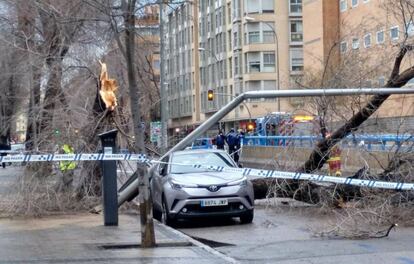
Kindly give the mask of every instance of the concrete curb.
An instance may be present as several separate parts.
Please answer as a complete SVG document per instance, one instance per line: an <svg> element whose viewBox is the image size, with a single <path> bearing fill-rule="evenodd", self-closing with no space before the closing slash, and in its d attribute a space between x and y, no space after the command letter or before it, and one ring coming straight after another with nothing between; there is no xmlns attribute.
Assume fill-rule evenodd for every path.
<svg viewBox="0 0 414 264"><path fill-rule="evenodd" d="M167 231L171 232L180 237L187 240L197 247L201 248L209 253L214 255L220 258L229 263L240 263L240 262L206 245L177 230L165 225L154 219L155 223L162 228L166 229Z"/></svg>

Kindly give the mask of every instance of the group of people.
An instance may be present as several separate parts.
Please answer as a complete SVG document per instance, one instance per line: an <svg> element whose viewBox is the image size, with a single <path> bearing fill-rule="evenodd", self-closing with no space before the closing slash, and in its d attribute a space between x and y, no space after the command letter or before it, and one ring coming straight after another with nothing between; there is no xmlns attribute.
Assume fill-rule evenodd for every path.
<svg viewBox="0 0 414 264"><path fill-rule="evenodd" d="M239 152L241 145L241 140L243 136L243 132L237 133L233 127L229 132L228 134L224 135L224 133L221 129L215 139L215 144L216 142L217 149L224 149L226 143L228 146L228 151L229 153L233 158L236 163L238 163L239 159Z"/></svg>

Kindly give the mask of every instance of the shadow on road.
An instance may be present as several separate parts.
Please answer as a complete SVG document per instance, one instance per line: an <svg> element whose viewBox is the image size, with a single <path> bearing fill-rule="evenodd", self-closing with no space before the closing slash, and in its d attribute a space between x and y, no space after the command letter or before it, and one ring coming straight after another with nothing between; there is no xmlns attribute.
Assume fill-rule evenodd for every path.
<svg viewBox="0 0 414 264"><path fill-rule="evenodd" d="M239 218L194 218L196 219L186 220L180 220L175 224L175 228L179 228L183 229L190 228L201 228L206 227L223 226L242 225L238 219Z"/></svg>

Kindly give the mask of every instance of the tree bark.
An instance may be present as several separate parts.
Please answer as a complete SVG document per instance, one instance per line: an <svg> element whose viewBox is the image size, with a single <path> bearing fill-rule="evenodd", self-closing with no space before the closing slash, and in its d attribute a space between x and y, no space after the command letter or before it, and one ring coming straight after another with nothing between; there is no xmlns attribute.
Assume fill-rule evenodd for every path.
<svg viewBox="0 0 414 264"><path fill-rule="evenodd" d="M135 63L135 22L136 18L135 13L136 0L123 0L123 5L126 11L124 19L125 25L125 44L127 68L128 82L129 91L131 103L130 102L133 120L135 139L135 150L139 153L146 153L143 130L141 126L141 111L139 102L139 91L137 87L137 81ZM152 204L149 194L149 182L147 169L143 163L138 163L137 167L139 186L139 200L141 227L141 247L151 247L155 246L155 237L152 214Z"/></svg>

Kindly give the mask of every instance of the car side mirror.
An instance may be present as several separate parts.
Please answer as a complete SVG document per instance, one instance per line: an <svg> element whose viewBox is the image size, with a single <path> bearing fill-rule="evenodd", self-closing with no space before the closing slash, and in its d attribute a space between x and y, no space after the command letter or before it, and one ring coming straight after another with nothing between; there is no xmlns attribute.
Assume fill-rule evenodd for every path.
<svg viewBox="0 0 414 264"><path fill-rule="evenodd" d="M158 173L160 176L164 176L163 175L165 172L165 165L161 164L158 169Z"/></svg>
<svg viewBox="0 0 414 264"><path fill-rule="evenodd" d="M160 173L161 174L159 175L164 176L167 174L167 165L165 165L161 168Z"/></svg>

